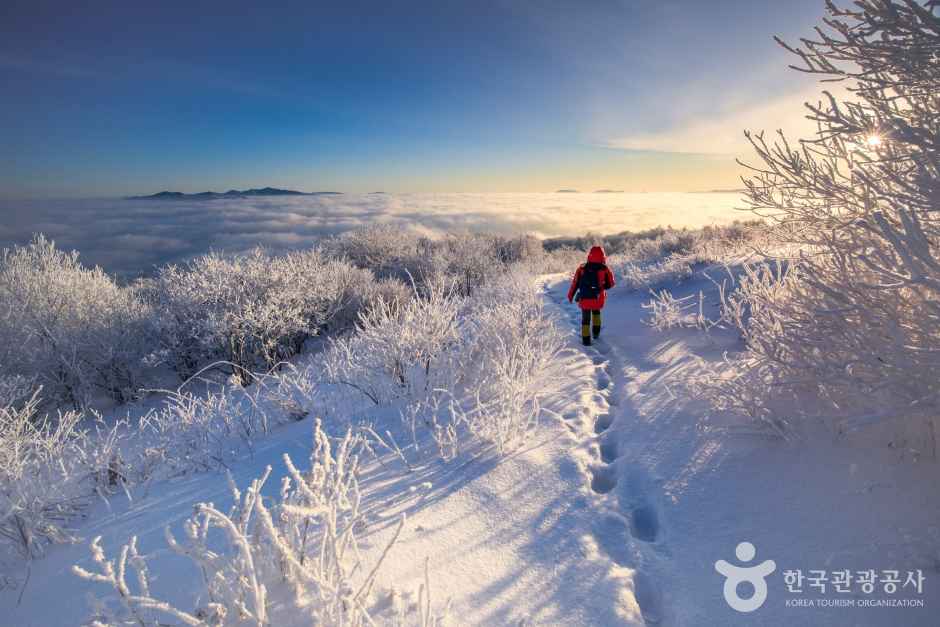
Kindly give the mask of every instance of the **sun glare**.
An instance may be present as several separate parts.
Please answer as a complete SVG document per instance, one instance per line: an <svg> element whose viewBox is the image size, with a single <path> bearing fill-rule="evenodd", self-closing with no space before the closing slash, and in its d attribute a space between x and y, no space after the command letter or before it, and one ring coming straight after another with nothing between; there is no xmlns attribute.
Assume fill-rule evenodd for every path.
<svg viewBox="0 0 940 627"><path fill-rule="evenodd" d="M882 144L882 139L879 135L873 134L868 136L866 140L866 144L870 147L875 148Z"/></svg>

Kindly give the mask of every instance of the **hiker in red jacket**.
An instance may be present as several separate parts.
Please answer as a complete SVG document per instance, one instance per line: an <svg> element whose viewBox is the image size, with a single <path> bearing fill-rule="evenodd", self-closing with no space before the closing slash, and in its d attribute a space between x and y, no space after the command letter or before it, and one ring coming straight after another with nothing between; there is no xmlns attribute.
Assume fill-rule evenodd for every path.
<svg viewBox="0 0 940 627"><path fill-rule="evenodd" d="M601 311L606 301L606 290L612 288L615 284L613 273L606 265L606 257L602 246L593 246L588 254L587 263L581 265L576 271L567 295L569 302L576 298L582 311L582 324L581 329L582 343L587 346L591 345L592 336L598 338L601 328Z"/></svg>

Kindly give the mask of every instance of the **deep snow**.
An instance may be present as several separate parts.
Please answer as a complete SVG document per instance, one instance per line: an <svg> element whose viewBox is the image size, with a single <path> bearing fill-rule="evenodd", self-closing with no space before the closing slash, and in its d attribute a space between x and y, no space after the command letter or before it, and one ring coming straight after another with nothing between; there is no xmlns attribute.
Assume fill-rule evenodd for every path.
<svg viewBox="0 0 940 627"><path fill-rule="evenodd" d="M542 277L547 299L569 330L569 344L561 355L567 376L554 385L543 423L525 446L501 459L487 455L448 462L430 461L409 471L389 454L368 464L362 478L366 507L375 513L362 537L366 554L382 552L400 512L408 514L406 529L379 574L379 589L417 590L428 557L433 604L438 608L451 599L450 624L610 625L617 624L708 625L933 625L940 592L936 582L940 574L940 503L934 490L937 461L910 462L898 450L823 440L786 443L735 430L736 420L710 415L704 403L691 399L682 386L704 372L704 364L742 347L730 332L677 330L660 333L642 324L648 294L617 289L610 292L601 341L589 349L578 345L578 309L564 301L568 277ZM14 590L0 593L4 624L27 626L77 625L88 613L87 595L110 592L72 575L71 564L90 565L87 541L100 534L109 555L136 533L142 552L150 554L155 594L192 608L197 574L193 566L166 549L163 526L178 529L196 501L231 502L224 475L198 474L135 491L131 504L122 496L97 504L77 530L84 542L51 548L47 557L33 564L30 580L19 606ZM783 570L843 570L921 570L926 577L921 594L905 587L894 594L853 592L820 594L804 583L802 595L787 592ZM736 563L735 546L744 540L755 544L758 562L773 558L777 568L768 578L767 602L752 615L732 611L722 596L723 577L713 567L718 559ZM310 453L312 423L307 420L281 428L232 471L241 487L270 464L276 472L267 486L277 486L285 451L298 463ZM788 607L786 602L801 598L819 600L922 599L924 608ZM710 303L716 300L710 283L698 277L681 285L666 285L677 297L705 290Z"/></svg>

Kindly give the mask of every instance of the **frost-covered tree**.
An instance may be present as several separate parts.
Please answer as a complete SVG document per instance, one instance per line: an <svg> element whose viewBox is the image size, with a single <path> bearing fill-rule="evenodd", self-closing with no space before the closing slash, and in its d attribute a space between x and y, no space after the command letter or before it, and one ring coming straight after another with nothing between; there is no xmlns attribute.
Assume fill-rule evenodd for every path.
<svg viewBox="0 0 940 627"><path fill-rule="evenodd" d="M141 370L144 322L149 315L148 308L128 290L121 288L99 268L88 269L79 264L77 252L65 252L56 248L53 242L39 235L28 245L5 249L0 256L0 362L6 375L26 377L43 386L45 400L81 406L95 395L104 394L118 401L126 401L135 393Z"/></svg>
<svg viewBox="0 0 940 627"><path fill-rule="evenodd" d="M774 396L802 406L804 414L839 418L837 429L892 419L912 419L931 428L940 404L940 198L940 3L909 0L859 0L846 9L827 2L829 16L813 36L796 45L781 44L799 59L794 68L844 85L847 95L841 98L827 91L819 104L807 104L809 118L818 122L817 136L794 143L781 135L772 142L762 134L748 134L760 160L746 181L748 199L754 211L773 222L780 242L803 250L782 281L782 289L756 290L746 338L751 357L748 388L771 390L756 406L759 411L771 411Z"/></svg>
<svg viewBox="0 0 940 627"><path fill-rule="evenodd" d="M405 281L425 282L438 273L439 269L434 267L434 243L410 230L394 225L374 225L345 233L324 243L325 250L337 258L344 259L356 267L369 269L382 278L395 278Z"/></svg>
<svg viewBox="0 0 940 627"><path fill-rule="evenodd" d="M469 297L460 296L453 286L440 285L396 308L380 300L375 307L361 314L357 333L331 343L321 362L326 380L352 392L352 401L362 396L375 406L398 405L417 445L422 425L428 429L445 458L455 454L461 440L474 440L494 447L499 454L524 441L541 414L540 399L550 391L557 376L557 353L563 343L531 275L508 271L500 280L478 289Z"/></svg>
<svg viewBox="0 0 940 627"><path fill-rule="evenodd" d="M346 319L355 314L345 310L361 306L361 293L369 293L374 279L370 272L351 268L341 260L329 258L316 249L273 257L260 248L244 254L230 255L211 253L200 257L183 266L168 266L161 269L155 280L145 291L158 314L154 319L161 346L159 356L185 379L207 364L217 361L226 361L243 384L249 382L251 371L270 368L300 351L304 342L342 313Z"/></svg>

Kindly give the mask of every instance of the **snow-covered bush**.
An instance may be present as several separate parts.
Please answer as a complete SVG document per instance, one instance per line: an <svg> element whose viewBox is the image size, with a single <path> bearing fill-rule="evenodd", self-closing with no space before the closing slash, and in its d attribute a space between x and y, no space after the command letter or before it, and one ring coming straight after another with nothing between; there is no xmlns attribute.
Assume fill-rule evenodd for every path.
<svg viewBox="0 0 940 627"><path fill-rule="evenodd" d="M661 332L673 328L696 328L707 332L715 323L706 317L704 311L704 292L676 299L669 290L663 289L658 291L650 290L652 297L648 303L642 306L651 313L645 323Z"/></svg>
<svg viewBox="0 0 940 627"><path fill-rule="evenodd" d="M445 458L454 455L462 437L470 437L501 452L522 440L540 413L539 399L548 391L561 339L552 319L545 310L531 275L507 271L497 280L477 290L472 297L463 297L440 285L425 296L414 299L396 309L380 305L363 314L358 333L332 343L323 360L326 381L342 385L370 400L374 406L396 404L402 407L402 416L419 448L425 427Z"/></svg>
<svg viewBox="0 0 940 627"><path fill-rule="evenodd" d="M648 232L646 237L635 237L619 245L620 252L612 254L608 251L608 264L617 277L619 289L635 290L639 289L646 290L654 289L666 283L682 282L692 277L697 266L707 264L739 262L755 256L759 248L765 247L766 229L761 222L736 222L727 226L710 226L697 231L660 229Z"/></svg>
<svg viewBox="0 0 940 627"><path fill-rule="evenodd" d="M6 375L0 374L0 407L18 407L31 398L37 386L34 378L27 377L22 375ZM5 371L1 363L0 365L0 373Z"/></svg>
<svg viewBox="0 0 940 627"><path fill-rule="evenodd" d="M427 282L434 283L443 272L443 268L435 262L432 241L412 231L391 225L375 225L348 232L324 242L324 249L335 258L343 259L360 268L369 269L381 278L393 278L407 282L416 281L420 286Z"/></svg>
<svg viewBox="0 0 940 627"><path fill-rule="evenodd" d="M251 372L270 368L300 351L304 341L340 314L346 315L359 290L368 293L373 279L369 272L354 271L341 261L328 258L316 249L272 257L259 248L241 255L207 254L183 266L169 266L161 269L150 291L150 298L159 314L156 318L161 356L185 379L206 364L220 360L232 364L233 373L247 383Z"/></svg>
<svg viewBox="0 0 940 627"><path fill-rule="evenodd" d="M541 410L540 402L551 390L551 384L561 375L556 357L562 345L561 334L547 311L530 274L513 273L484 288L473 301L464 332L465 342L458 358L467 379L464 384L468 400L459 405L458 424L464 425L473 436L493 446L500 453L520 443L537 423Z"/></svg>
<svg viewBox="0 0 940 627"><path fill-rule="evenodd" d="M608 259L608 265L617 278L618 288L626 290L651 289L665 283L677 283L687 280L692 277L693 271L688 258L683 255L675 255L662 259L646 262L636 262L619 254Z"/></svg>
<svg viewBox="0 0 940 627"><path fill-rule="evenodd" d="M121 288L99 268L89 269L81 265L75 252L67 253L56 249L54 243L39 235L28 245L5 249L0 256L0 363L5 369L4 376L24 376L43 387L45 401L82 407L97 395L104 394L117 401L126 401L135 394L141 376L143 351L148 343L145 322L149 315L148 308L128 290Z"/></svg>
<svg viewBox="0 0 940 627"><path fill-rule="evenodd" d="M446 270L448 275L454 278L459 292L464 295L469 295L485 283L492 274L502 274L502 266L497 254L497 243L495 239L479 235L462 234L449 236L444 240L442 248L438 252L438 257L446 262Z"/></svg>
<svg viewBox="0 0 940 627"><path fill-rule="evenodd" d="M747 185L747 197L753 209L774 224L777 242L803 250L796 266L772 282L763 271L746 288L751 315L743 325L749 353L733 379L748 382L740 392L767 415L820 419L835 430L894 420L925 425L925 436L932 434L940 406L936 383L940 378L940 167L940 99L938 4L893 0L861 0L848 10L829 5L830 17L812 40L806 38L798 49L784 45L798 57L804 71L847 82L849 96L841 101L826 91L822 103L806 105L819 126L817 137L790 144L782 135L772 144L761 134L749 135L760 162Z"/></svg>
<svg viewBox="0 0 940 627"><path fill-rule="evenodd" d="M253 442L258 436L267 432L269 427L267 415L256 407L249 391L239 392L241 385L214 393L198 394L187 392L173 392L169 394L164 406L145 415L141 420L141 430L147 434L149 457L159 456L159 463L179 472L226 467L236 453ZM150 460L149 465L153 465L157 460Z"/></svg>
<svg viewBox="0 0 940 627"><path fill-rule="evenodd" d="M567 247L561 247L546 252L540 256L532 256L521 262L514 264L516 268L535 276L543 274L563 273L567 274L573 272L573 269L585 261L586 252Z"/></svg>
<svg viewBox="0 0 940 627"><path fill-rule="evenodd" d="M413 298L404 303L395 303L379 298L372 307L360 313L360 322L356 333L333 341L324 359L323 366L328 380L357 390L377 405L384 405L399 399L415 398L437 388L451 389L456 373L449 362L447 349L459 341L458 316L462 301L448 285L438 284L426 296Z"/></svg>
<svg viewBox="0 0 940 627"><path fill-rule="evenodd" d="M349 266L339 277L340 281L338 292L338 308L323 328L325 334L336 336L354 330L359 318L360 312L365 312L376 306L386 306L394 310L406 303L414 296L414 287L399 279L391 278L376 279L370 270Z"/></svg>
<svg viewBox="0 0 940 627"><path fill-rule="evenodd" d="M93 619L102 624L137 624L145 627L164 624L169 619L188 625L294 625L357 626L383 624L434 626L444 618L430 612L430 591L423 586L417 607L402 606L383 609L376 606L375 580L382 563L393 547L404 524L404 517L379 559L373 564L364 564L357 547L356 532L366 525L360 502L358 471L361 440L350 431L340 440L332 443L317 421L314 433L315 444L306 473L297 469L286 453L283 459L289 475L281 482L279 496L268 505L260 493L270 474L271 467L243 493L230 481L234 505L227 513L206 502L195 505L195 515L183 525L185 537L179 541L167 528L167 543L175 553L190 560L202 575L202 588L196 608L179 608L152 596L146 558L139 553L135 537L120 550L117 560L107 558L97 537L90 546L98 571L72 567L77 576L111 587L111 599L101 603ZM135 582L127 582L127 565L135 571Z"/></svg>
<svg viewBox="0 0 940 627"><path fill-rule="evenodd" d="M497 259L505 264L525 264L540 261L546 254L541 240L530 234L523 234L513 237L492 236Z"/></svg>
<svg viewBox="0 0 940 627"><path fill-rule="evenodd" d="M789 305L789 289L791 272L798 266L780 259L766 262L742 264L735 273L727 269L728 277L722 279L721 283L715 282L719 292L720 321L737 330L745 341L750 339L757 343L773 342L774 330L780 327L785 321L780 317Z"/></svg>
<svg viewBox="0 0 940 627"><path fill-rule="evenodd" d="M19 558L28 561L43 555L48 545L73 540L68 528L95 497L105 498L127 487L134 480L133 471L124 461L121 452L128 438L128 425L125 420L106 425L98 414L87 415L76 411L59 412L54 416L39 411L41 404L38 390L22 404L0 406L0 548L0 560ZM94 428L91 433L80 425L94 418Z"/></svg>
<svg viewBox="0 0 940 627"><path fill-rule="evenodd" d="M83 415L73 410L59 414L56 420L38 414L39 396L34 394L26 403L18 407L10 406L0 407L0 541L6 550L25 559L41 556L48 544L70 540L66 525L80 510L88 491L79 486L87 477L81 474L83 434L78 427Z"/></svg>
<svg viewBox="0 0 940 627"><path fill-rule="evenodd" d="M266 376L256 376L255 384L246 389L239 385L197 395L183 392L168 393L163 407L144 416L135 426L125 419L106 424L99 416L70 411L51 416L40 411L38 391L24 402L0 406L0 536L1 558L19 557L28 560L42 555L47 544L72 540L68 527L96 497L104 498L143 482L191 471L224 468L246 452L276 424L305 418L313 409L315 379L310 372L291 366ZM91 416L97 419L90 431L80 426Z"/></svg>
<svg viewBox="0 0 940 627"><path fill-rule="evenodd" d="M436 240L421 236L411 231L388 225L377 225L350 232L325 242L324 246L333 256L346 259L358 267L370 269L380 278L392 278L415 285L420 293L446 281L453 282L461 295L469 295L493 276L502 272L510 265L521 262L532 263L546 256L541 242L532 236L507 237L482 233L455 233Z"/></svg>
<svg viewBox="0 0 940 627"><path fill-rule="evenodd" d="M157 319L162 349L173 368L185 379L206 363L222 360L232 363L239 377L260 367L269 367L291 353L299 338L304 338L309 328L299 301L292 293L291 275L286 272L286 264L278 264L261 250L257 249L246 255L228 256L212 253L196 259L185 266L168 266L161 269L155 283L154 306L162 313Z"/></svg>
<svg viewBox="0 0 940 627"><path fill-rule="evenodd" d="M135 459L129 462L138 472L142 480L151 480L156 473L165 476L193 471L228 468L231 463L252 451L255 441L268 435L276 425L304 419L314 410L317 378L309 367L301 369L287 363L283 368L266 374L251 374L251 385L247 386L235 379L215 389L198 393L182 390L166 391L162 406L147 413L139 422L139 439L145 448L135 450Z"/></svg>
<svg viewBox="0 0 940 627"><path fill-rule="evenodd" d="M609 256L619 256L634 263L657 261L669 256L702 256L706 251L713 250L722 254L729 249L740 249L761 234L762 220L736 221L728 225L716 226L707 226L697 230L660 227L638 232L626 232L610 235L588 234L581 237L561 237L543 241L544 249L550 253L566 248L585 251L596 245L602 245Z"/></svg>

